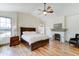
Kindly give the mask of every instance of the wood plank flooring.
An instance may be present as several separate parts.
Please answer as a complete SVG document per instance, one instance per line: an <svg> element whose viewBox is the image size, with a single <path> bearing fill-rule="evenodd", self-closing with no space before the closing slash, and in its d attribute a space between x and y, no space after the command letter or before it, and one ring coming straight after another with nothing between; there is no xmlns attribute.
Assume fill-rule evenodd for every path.
<svg viewBox="0 0 79 59"><path fill-rule="evenodd" d="M28 47L22 44L16 46L10 47L8 46L10 45L1 46L0 49L0 56L75 56L79 55L79 48L77 48L71 45L67 44L60 43L59 41L49 41L51 42L47 45L43 47L41 47L33 51L31 51L27 48Z"/></svg>

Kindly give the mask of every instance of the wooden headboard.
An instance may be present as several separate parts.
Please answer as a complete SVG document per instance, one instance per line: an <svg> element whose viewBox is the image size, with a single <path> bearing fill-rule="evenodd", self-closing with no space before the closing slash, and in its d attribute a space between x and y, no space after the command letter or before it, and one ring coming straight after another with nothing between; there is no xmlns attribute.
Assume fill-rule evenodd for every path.
<svg viewBox="0 0 79 59"><path fill-rule="evenodd" d="M36 28L26 27L20 27L20 34L21 36L23 32L26 31L36 31Z"/></svg>

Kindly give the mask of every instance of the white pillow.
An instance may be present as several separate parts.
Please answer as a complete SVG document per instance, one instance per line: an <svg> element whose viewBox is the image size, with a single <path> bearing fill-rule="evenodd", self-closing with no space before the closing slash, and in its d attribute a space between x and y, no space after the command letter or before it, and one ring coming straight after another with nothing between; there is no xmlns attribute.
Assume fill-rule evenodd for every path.
<svg viewBox="0 0 79 59"><path fill-rule="evenodd" d="M23 34L36 34L36 32L32 31L24 31Z"/></svg>

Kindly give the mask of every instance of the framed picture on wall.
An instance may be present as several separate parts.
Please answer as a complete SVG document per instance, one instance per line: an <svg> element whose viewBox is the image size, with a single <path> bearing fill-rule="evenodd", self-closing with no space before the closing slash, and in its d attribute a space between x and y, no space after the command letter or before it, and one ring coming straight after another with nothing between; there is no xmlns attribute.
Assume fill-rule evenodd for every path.
<svg viewBox="0 0 79 59"><path fill-rule="evenodd" d="M62 29L62 23L56 23L58 24L54 24L54 29Z"/></svg>

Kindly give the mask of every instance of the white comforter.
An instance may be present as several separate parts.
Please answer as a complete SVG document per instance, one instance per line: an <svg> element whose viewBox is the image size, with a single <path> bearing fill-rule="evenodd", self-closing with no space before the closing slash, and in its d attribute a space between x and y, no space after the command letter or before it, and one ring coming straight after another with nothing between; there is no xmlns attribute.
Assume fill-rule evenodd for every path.
<svg viewBox="0 0 79 59"><path fill-rule="evenodd" d="M40 34L27 34L29 35L24 34L23 36L22 34L22 37L25 41L29 42L29 46L32 42L33 43L37 41L44 40L48 39L48 36Z"/></svg>

